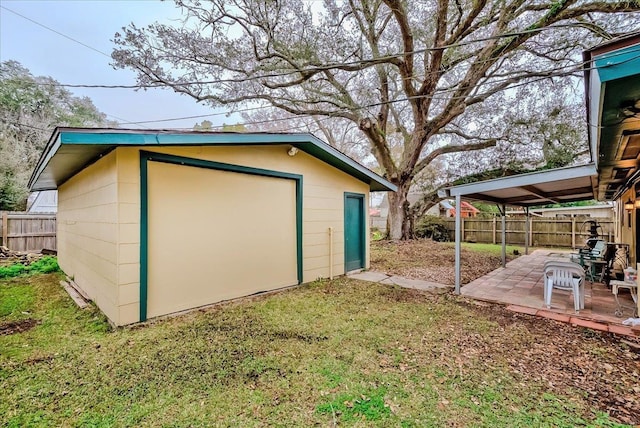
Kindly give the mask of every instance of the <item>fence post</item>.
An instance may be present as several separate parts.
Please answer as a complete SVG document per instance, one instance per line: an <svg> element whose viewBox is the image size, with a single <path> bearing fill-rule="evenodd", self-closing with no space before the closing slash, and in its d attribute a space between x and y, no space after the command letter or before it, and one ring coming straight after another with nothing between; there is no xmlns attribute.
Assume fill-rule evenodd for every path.
<svg viewBox="0 0 640 428"><path fill-rule="evenodd" d="M507 240L506 233L506 205L501 203L501 209L500 209L502 217L501 220L501 236L502 252L501 250L502 268L506 267L506 244Z"/></svg>
<svg viewBox="0 0 640 428"><path fill-rule="evenodd" d="M534 236L533 229L534 220L533 216L530 215L529 218L529 244L532 246L536 245L535 244L533 240L533 234Z"/></svg>
<svg viewBox="0 0 640 428"><path fill-rule="evenodd" d="M571 231L572 239L572 248L576 249L576 224L575 217L572 217Z"/></svg>
<svg viewBox="0 0 640 428"><path fill-rule="evenodd" d="M2 213L2 245L6 247L8 247L8 214L5 210Z"/></svg>
<svg viewBox="0 0 640 428"><path fill-rule="evenodd" d="M464 227L465 218L461 216L461 241L464 242L465 240L465 225Z"/></svg>
<svg viewBox="0 0 640 428"><path fill-rule="evenodd" d="M494 215L492 225L492 243L495 244L496 244L496 218Z"/></svg>
<svg viewBox="0 0 640 428"><path fill-rule="evenodd" d="M525 207L525 216L524 231L525 251L525 255L529 255L529 244L530 246L529 231L530 225L529 220L530 216L529 209L528 207Z"/></svg>

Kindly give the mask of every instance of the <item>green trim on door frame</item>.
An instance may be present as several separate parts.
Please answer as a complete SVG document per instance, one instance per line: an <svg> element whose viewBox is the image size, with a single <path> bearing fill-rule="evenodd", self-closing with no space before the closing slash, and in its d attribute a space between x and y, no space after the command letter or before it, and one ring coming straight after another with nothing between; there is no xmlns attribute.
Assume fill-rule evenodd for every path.
<svg viewBox="0 0 640 428"><path fill-rule="evenodd" d="M140 231L140 322L145 321L147 317L148 275L148 173L148 162L151 161L231 172L268 177L294 180L296 187L296 234L297 276L298 284L302 283L303 277L302 224L303 208L302 204L303 198L303 175L224 163L140 150L140 184L141 206Z"/></svg>
<svg viewBox="0 0 640 428"><path fill-rule="evenodd" d="M346 236L347 213L346 206L347 198L358 198L362 200L362 227L360 235L361 243L361 252L362 268L366 268L366 226L367 218L366 213L365 194L356 193L350 192L344 192L344 215L343 222L344 232ZM345 275L347 272L347 241L345 236L344 243L344 259Z"/></svg>

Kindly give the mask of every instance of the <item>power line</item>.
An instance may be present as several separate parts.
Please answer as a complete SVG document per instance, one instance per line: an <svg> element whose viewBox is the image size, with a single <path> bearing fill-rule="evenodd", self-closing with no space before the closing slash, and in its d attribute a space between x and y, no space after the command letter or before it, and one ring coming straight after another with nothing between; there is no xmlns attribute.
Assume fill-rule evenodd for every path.
<svg viewBox="0 0 640 428"><path fill-rule="evenodd" d="M249 107L228 112L205 114L188 116L173 118L167 118L155 120L138 121L132 122L127 122L130 124L143 124L161 122L168 122L182 120L203 118L207 117L224 116L235 113L241 113L251 111L259 110L267 108L272 108L272 106L259 106L255 107Z"/></svg>
<svg viewBox="0 0 640 428"><path fill-rule="evenodd" d="M261 79L271 77L282 77L302 72L323 71L350 65L363 65L374 64L402 56L441 50L487 41L518 36L545 30L566 27L575 27L575 24L558 24L552 26L502 34L430 48L417 49L413 51L387 55L379 58L329 64L282 73L274 73L257 76L246 76L242 81ZM37 85L76 88L131 89L165 87L172 85L161 84L141 85L96 85L74 84L63 84L40 82L36 82ZM10 9L0 4L1 8L18 16L109 58L112 56L91 46ZM355 111L378 106L424 98L450 100L455 97L436 97L425 95L397 99L386 102L374 103L360 107L341 109L333 113L338 114L342 112ZM569 75L579 70L582 65L570 66L563 66L550 70L549 75L510 86L504 90L548 78ZM211 117L230 114L226 112L154 120L140 121L129 121L112 115L108 115L131 125L137 125L151 123L166 122L189 119ZM221 79L216 81L184 82L174 86L202 85L239 82L241 79ZM274 108L271 106L238 109L236 112L243 112L257 110L265 108ZM270 122L277 120L290 120L290 117L285 119L273 119L266 121L248 122L244 124L258 124ZM564 73L551 73L551 71L565 69L570 67L574 70ZM479 85L499 84L501 80L485 81ZM457 88L439 91L437 93L456 92ZM616 52L609 56L616 56ZM460 98L468 98L467 95Z"/></svg>
<svg viewBox="0 0 640 428"><path fill-rule="evenodd" d="M346 108L333 112L335 115L329 115L318 120L322 122L337 118L340 113L358 111L387 104L391 104L408 101L415 99L425 98L429 96L414 96L383 102L374 103L364 106L350 108ZM553 77L558 77L570 74L573 72L564 73L558 73L548 76L543 76L515 84L501 90L503 91L526 85ZM237 125L257 125L275 122L288 121L300 116L293 116L295 117L277 118L241 123ZM639 55L615 64L617 65L640 58L640 55ZM288 128L282 131L298 129L306 127L308 125L302 125ZM587 122L585 123L590 127L594 127L606 128L598 125L593 125ZM222 129L224 125L214 126L211 129ZM266 108L278 108L274 106L263 107ZM595 69L598 67L592 67L587 70ZM189 128L174 128L177 129L191 129ZM576 69L582 69L578 65ZM459 98L468 98L467 96ZM455 97L450 97L448 99L452 99Z"/></svg>
<svg viewBox="0 0 640 428"><path fill-rule="evenodd" d="M5 124L29 128L42 131L49 131L49 132L53 129L54 125L50 128L43 128L18 122L4 122Z"/></svg>
<svg viewBox="0 0 640 428"><path fill-rule="evenodd" d="M83 46L89 49L107 57L111 59L110 55L98 49L67 35L56 30L26 16L6 7L7 6L0 5L0 8L3 9L20 17L52 32L67 39Z"/></svg>
<svg viewBox="0 0 640 428"><path fill-rule="evenodd" d="M530 79L514 84L502 89L501 91L515 88L554 77L561 77L568 76L577 71L588 71L600 68L606 68L620 65L640 58L640 54L615 63L610 63L604 66L600 67L595 66L586 68L583 66L593 61L584 61L579 64L571 66L564 66L553 69L548 74ZM374 107L425 98L448 101L454 99L482 96L482 94L474 95L455 97L435 97L428 95L421 95L410 97L406 97L383 102L373 103L363 106L348 108L343 108L334 112L334 117L344 112L358 111ZM291 119L275 119L268 121L248 122L243 124L248 125L267 123L271 121L288 120ZM510 80L510 78L504 78L506 79L489 81L485 83L495 85ZM555 70L562 70L569 69L568 71L560 72L552 72ZM640 48L632 50L632 52L640 52ZM276 108L274 105L262 108ZM252 109L262 109L259 106ZM457 91L453 89L447 92ZM183 118L178 118L174 120L179 120ZM627 50L625 54L630 53ZM333 117L329 115L328 119ZM612 54L609 58L614 57Z"/></svg>
<svg viewBox="0 0 640 428"><path fill-rule="evenodd" d="M324 65L309 67L278 73L272 73L234 78L199 81L190 81L178 83L174 86L211 85L229 83L238 83L268 78L285 77L296 74L325 71L343 68L347 66L372 65L383 63L388 60L404 56L465 46L476 43L513 37L566 27L573 28L575 24L557 24L551 26L508 33L449 44L431 48L424 48L411 51L385 55L377 58L330 63ZM48 86L56 86L74 88L117 89L163 88L169 86L162 82L147 84L126 85L122 84L64 84L43 82L39 85ZM82 42L3 6L0 7L66 38L110 58L111 56Z"/></svg>
<svg viewBox="0 0 640 428"><path fill-rule="evenodd" d="M43 24L24 15L19 13L0 4L0 8L5 10L18 16L30 22L56 34L100 54L109 58L111 58L110 55L96 48L74 38L54 29ZM123 118L111 114L103 113L118 120L129 124L133 124L133 122ZM74 87L72 86L66 86L53 84L50 86L67 87ZM34 82L35 84L46 85L46 82L38 83L40 82Z"/></svg>
<svg viewBox="0 0 640 428"><path fill-rule="evenodd" d="M387 104L392 104L419 99L427 98L446 101L461 98L468 98L471 96L449 97L436 97L429 95L416 95L418 96L405 97L383 102L371 103L363 106L339 109L333 112L333 116L329 115L327 119L333 118L337 116L341 113L352 112L374 107L378 107ZM514 84L509 86L503 90L511 89L554 77L560 77L569 75L577 71L583 70L582 63L571 67L571 70L563 72L551 72L545 75ZM194 118L218 116L229 114L227 113L213 113L215 114L160 119L156 121L152 120L139 122L131 122L132 124L162 122L168 122ZM253 125L267 123L276 121L291 120L291 118L277 118L275 119L264 120L253 122L249 122L241 123L244 125ZM272 108L278 108L274 106L262 106L237 110L234 112L242 112ZM640 57L640 55L636 56L612 65L619 65L625 62L634 60ZM485 83L495 85L510 79L504 79ZM569 66L565 66L554 69L559 70L569 68ZM214 128L222 128L222 126L217 126ZM592 67L587 70L597 68ZM447 92L458 90L454 89Z"/></svg>

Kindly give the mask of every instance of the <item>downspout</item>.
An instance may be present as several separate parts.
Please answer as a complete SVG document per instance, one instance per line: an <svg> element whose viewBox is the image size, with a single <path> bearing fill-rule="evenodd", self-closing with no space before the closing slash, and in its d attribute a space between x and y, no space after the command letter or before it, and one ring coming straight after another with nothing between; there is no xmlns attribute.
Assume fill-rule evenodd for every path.
<svg viewBox="0 0 640 428"><path fill-rule="evenodd" d="M333 227L329 227L328 229L329 237L329 269L330 273L329 276L330 280L333 280Z"/></svg>

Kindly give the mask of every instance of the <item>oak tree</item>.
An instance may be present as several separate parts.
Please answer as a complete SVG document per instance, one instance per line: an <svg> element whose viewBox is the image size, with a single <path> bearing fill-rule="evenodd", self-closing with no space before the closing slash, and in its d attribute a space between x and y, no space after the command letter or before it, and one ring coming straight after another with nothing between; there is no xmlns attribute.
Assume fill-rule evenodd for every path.
<svg viewBox="0 0 640 428"><path fill-rule="evenodd" d="M406 198L415 178L437 159L449 154L464 154L508 145L507 132L497 110L482 108L488 101L500 106L520 85L545 79L557 79L581 74L581 50L638 26L639 1L555 0L331 0L315 1L293 0L176 0L183 13L183 21L167 25L157 23L141 29L132 24L115 35L114 66L135 69L139 86L165 86L214 107L227 106L230 112L245 106L272 106L294 115L328 118L327 127L334 120L351 122L365 137L384 176L399 187L397 192L389 195L390 237L397 239L411 236L411 209Z"/></svg>

